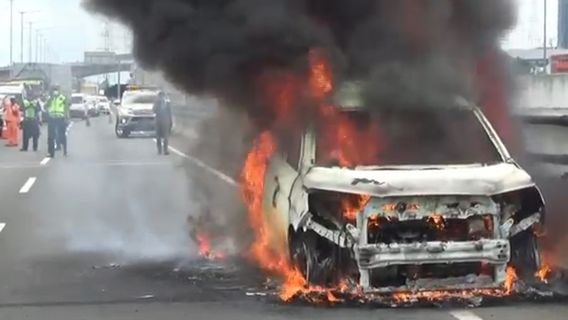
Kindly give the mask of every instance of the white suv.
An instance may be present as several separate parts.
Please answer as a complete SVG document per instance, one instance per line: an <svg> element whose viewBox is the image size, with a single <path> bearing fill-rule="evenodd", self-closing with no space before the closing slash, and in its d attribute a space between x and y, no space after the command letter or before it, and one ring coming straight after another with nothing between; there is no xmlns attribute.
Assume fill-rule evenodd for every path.
<svg viewBox="0 0 568 320"><path fill-rule="evenodd" d="M544 202L540 192L527 172L515 162L494 130L479 108L460 99L450 108L405 110L383 110L372 116L361 109L345 109L338 114L341 120L363 133L376 132L377 136L354 139L347 146L365 155L347 166L341 159L341 153L326 135L339 133L341 129L332 122L325 124L326 128L311 128L298 137L289 137L285 148L271 159L265 176L263 205L266 221L272 230L273 250L288 250L292 261L312 284L332 285L341 279L350 279L370 292L409 290L500 288L505 284L507 268L513 265L520 277L531 277L540 267L538 248L533 228L544 219ZM379 131L369 130L378 123Z"/></svg>

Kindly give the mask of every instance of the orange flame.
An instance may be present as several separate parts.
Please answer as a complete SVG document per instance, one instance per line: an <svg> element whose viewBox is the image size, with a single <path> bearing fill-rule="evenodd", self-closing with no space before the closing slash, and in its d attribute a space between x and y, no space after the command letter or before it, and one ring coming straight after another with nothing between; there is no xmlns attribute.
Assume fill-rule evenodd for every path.
<svg viewBox="0 0 568 320"><path fill-rule="evenodd" d="M325 55L321 50L314 49L310 51L309 59L310 65L310 77L309 81L311 93L314 98L321 103L325 99L333 92L333 73Z"/></svg>
<svg viewBox="0 0 568 320"><path fill-rule="evenodd" d="M508 267L507 270L507 274L506 278L505 285L506 294L509 295L513 293L515 284L518 280L519 279L515 269L512 267Z"/></svg>
<svg viewBox="0 0 568 320"><path fill-rule="evenodd" d="M217 252L212 249L211 243L209 237L204 233L198 233L196 236L196 240L198 247L199 251L199 255L204 258L212 260L222 259L225 258L225 254L221 252Z"/></svg>
<svg viewBox="0 0 568 320"><path fill-rule="evenodd" d="M341 202L342 210L344 218L350 221L355 221L357 218L357 216L366 205L370 201L371 197L367 195L355 195L351 196L347 196L343 198Z"/></svg>
<svg viewBox="0 0 568 320"><path fill-rule="evenodd" d="M543 263L542 267L535 273L535 277L536 277L541 281L547 283L548 283L548 279L549 279L553 271L550 265L546 263Z"/></svg>
<svg viewBox="0 0 568 320"><path fill-rule="evenodd" d="M268 161L273 155L277 148L275 140L269 132L264 132L257 139L251 151L248 155L243 168L241 176L242 186L241 191L241 195L248 208L250 225L255 233L255 240L250 249L251 256L255 260L264 268L272 272L277 272L285 266L287 260L283 257L277 256L270 251L270 237L268 227L264 218L263 205L264 180L267 169Z"/></svg>
<svg viewBox="0 0 568 320"><path fill-rule="evenodd" d="M268 130L259 135L248 155L241 173L241 195L248 209L250 224L255 233L255 240L250 249L250 255L261 267L269 272L282 276L284 280L280 296L282 300L287 301L297 294L315 288L307 288L307 282L300 272L291 266L286 255L274 252L270 246L271 237L269 227L265 221L263 209L264 187L264 180L269 160L277 150L278 146L274 135ZM298 113L298 102L301 92L302 84L296 76L286 73L278 75L263 76L259 79L266 103L271 106L275 117L275 126L290 124L291 117ZM309 56L310 68L309 83L311 97L322 103L333 90L333 78L330 66L322 50L312 50Z"/></svg>
<svg viewBox="0 0 568 320"><path fill-rule="evenodd" d="M440 231L443 231L446 227L444 217L440 215L436 214L434 214L428 218L428 222L434 226Z"/></svg>

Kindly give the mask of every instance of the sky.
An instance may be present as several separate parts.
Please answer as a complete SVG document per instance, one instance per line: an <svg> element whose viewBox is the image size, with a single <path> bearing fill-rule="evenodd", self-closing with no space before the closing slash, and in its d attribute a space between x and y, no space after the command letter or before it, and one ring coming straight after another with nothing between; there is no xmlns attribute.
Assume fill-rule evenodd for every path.
<svg viewBox="0 0 568 320"><path fill-rule="evenodd" d="M20 19L20 11L34 11L24 15L24 62L29 61L29 22L33 22L32 43L32 59L35 60L36 31L38 30L46 40L48 49L47 57L50 62L75 62L83 60L83 51L104 49L105 44L103 34L106 18L99 16L94 16L84 10L81 6L81 0L14 0L14 49L13 53L15 62L20 62L20 40L21 36ZM543 40L543 9L545 0L513 0L517 2L518 12L518 24L510 33L503 38L502 46L506 49L519 48L529 48L542 46ZM9 64L9 24L10 0L0 0L0 66ZM125 29L116 24L112 23L110 27L112 49L119 52L127 52L131 44L129 32ZM548 0L548 44L556 45L558 0Z"/></svg>
<svg viewBox="0 0 568 320"><path fill-rule="evenodd" d="M81 6L81 0L14 0L13 54L15 63L20 61L21 43L21 12L32 11L24 14L24 63L29 61L29 22L32 22L32 58L35 62L36 35L37 31L46 39L48 51L46 56L50 62L75 62L83 60L83 52L91 50L103 50L105 44L103 36L106 19L101 16L95 16L85 11ZM0 0L0 65L8 65L10 60L9 54L10 20L10 0ZM110 25L112 49L121 52L128 52L131 43L129 33L123 28L115 24Z"/></svg>

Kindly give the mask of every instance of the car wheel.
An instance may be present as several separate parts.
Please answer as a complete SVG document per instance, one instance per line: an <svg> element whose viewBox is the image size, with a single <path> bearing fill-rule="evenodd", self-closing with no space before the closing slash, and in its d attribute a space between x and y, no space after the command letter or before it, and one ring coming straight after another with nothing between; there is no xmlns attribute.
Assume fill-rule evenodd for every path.
<svg viewBox="0 0 568 320"><path fill-rule="evenodd" d="M541 260L538 242L538 240L534 233L529 229L511 238L511 264L515 269L520 279L527 280L534 279L536 272L541 268Z"/></svg>
<svg viewBox="0 0 568 320"><path fill-rule="evenodd" d="M313 231L310 230L305 232L289 232L289 241L290 257L295 266L303 275L309 284L325 286L331 286L337 282L336 276L336 255L329 249L334 246L326 240L322 238Z"/></svg>
<svg viewBox="0 0 568 320"><path fill-rule="evenodd" d="M126 130L123 129L118 126L118 123L116 123L115 128L115 133L118 138L128 138L128 137L130 133Z"/></svg>

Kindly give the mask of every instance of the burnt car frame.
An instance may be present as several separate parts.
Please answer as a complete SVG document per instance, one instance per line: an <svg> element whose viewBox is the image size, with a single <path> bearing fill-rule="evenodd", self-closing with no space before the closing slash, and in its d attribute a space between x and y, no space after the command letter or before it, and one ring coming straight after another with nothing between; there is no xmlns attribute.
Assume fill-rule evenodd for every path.
<svg viewBox="0 0 568 320"><path fill-rule="evenodd" d="M367 292L386 292L416 290L503 288L508 267L513 266L521 278L531 278L541 265L535 229L544 222L545 206L541 192L528 173L514 160L490 123L478 107L463 99L457 99L452 109L472 115L496 157L492 161L451 164L381 165L348 167L320 164L317 158L318 135L315 128L309 129L270 160L265 177L263 206L266 221L271 229L273 249L289 254L291 260L311 283L321 285L334 285L347 279L360 286ZM349 221L344 218L340 208L345 197L355 197L355 201L363 195L367 199L356 214L356 219Z"/></svg>

